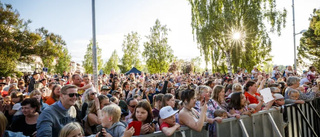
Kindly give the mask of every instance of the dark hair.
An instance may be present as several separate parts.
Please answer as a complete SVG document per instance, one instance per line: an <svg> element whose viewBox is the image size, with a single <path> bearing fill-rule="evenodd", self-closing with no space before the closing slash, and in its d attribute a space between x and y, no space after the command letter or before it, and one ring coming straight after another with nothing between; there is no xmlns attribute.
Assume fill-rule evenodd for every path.
<svg viewBox="0 0 320 137"><path fill-rule="evenodd" d="M149 102L144 100L144 101L139 102L136 107L135 106L134 113L133 112L132 117L133 121L137 121L136 114L135 115L136 111L137 108L141 108L145 109L148 113L147 119L143 122L143 124L147 123L151 123L153 119L153 115L151 106Z"/></svg>
<svg viewBox="0 0 320 137"><path fill-rule="evenodd" d="M253 86L255 83L256 82L249 80L251 81L248 81L244 87L244 90L247 92L249 89L249 87Z"/></svg>
<svg viewBox="0 0 320 137"><path fill-rule="evenodd" d="M131 97L127 99L126 102L127 105L130 105L130 101L135 100L133 99L135 98Z"/></svg>
<svg viewBox="0 0 320 137"><path fill-rule="evenodd" d="M54 93L55 89L59 86L62 88L60 85L56 84L57 85L54 85L52 89L51 96L55 101L58 101L59 100L59 96L58 96ZM61 90L61 89L60 88L60 90Z"/></svg>
<svg viewBox="0 0 320 137"><path fill-rule="evenodd" d="M153 107L155 107L155 102L160 101L162 101L164 96L164 94L160 93L153 96ZM162 106L159 107L161 108ZM163 104L159 104L161 105Z"/></svg>
<svg viewBox="0 0 320 137"><path fill-rule="evenodd" d="M123 83L122 88L122 89L126 89L125 88L126 85L130 85L129 82L128 83L127 81Z"/></svg>
<svg viewBox="0 0 320 137"><path fill-rule="evenodd" d="M36 108L36 112L40 112L40 104L37 100L36 98L28 98L24 100L23 100L21 104L21 106L24 106L30 104L31 109L32 108Z"/></svg>
<svg viewBox="0 0 320 137"><path fill-rule="evenodd" d="M232 90L233 84L227 84L225 87L225 92L227 92L229 90L233 91Z"/></svg>
<svg viewBox="0 0 320 137"><path fill-rule="evenodd" d="M210 86L213 82L213 80L208 80L205 85Z"/></svg>
<svg viewBox="0 0 320 137"><path fill-rule="evenodd" d="M166 101L168 101L175 96L171 95L173 94L167 93L163 96L162 101L162 107L167 106Z"/></svg>
<svg viewBox="0 0 320 137"><path fill-rule="evenodd" d="M20 92L12 92L10 97L13 98L19 98L20 99L19 102L23 101L24 97L22 93Z"/></svg>
<svg viewBox="0 0 320 137"><path fill-rule="evenodd" d="M183 91L182 91L181 95L181 99L184 103L185 99L188 103L195 95L195 93L194 89L187 89Z"/></svg>
<svg viewBox="0 0 320 137"><path fill-rule="evenodd" d="M245 106L241 106L241 97L242 93L240 92L236 92L232 94L230 100L229 106L228 107L230 111L232 109L239 110Z"/></svg>

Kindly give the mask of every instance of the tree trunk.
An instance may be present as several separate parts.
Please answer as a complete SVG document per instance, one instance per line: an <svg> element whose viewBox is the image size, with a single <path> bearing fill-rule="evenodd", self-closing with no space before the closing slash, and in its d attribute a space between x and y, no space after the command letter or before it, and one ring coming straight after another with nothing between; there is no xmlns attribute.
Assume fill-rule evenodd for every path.
<svg viewBox="0 0 320 137"><path fill-rule="evenodd" d="M227 50L225 53L226 55L226 59L227 63L226 61L227 65L227 69L230 76L231 78L232 76L232 70L231 61L230 54Z"/></svg>

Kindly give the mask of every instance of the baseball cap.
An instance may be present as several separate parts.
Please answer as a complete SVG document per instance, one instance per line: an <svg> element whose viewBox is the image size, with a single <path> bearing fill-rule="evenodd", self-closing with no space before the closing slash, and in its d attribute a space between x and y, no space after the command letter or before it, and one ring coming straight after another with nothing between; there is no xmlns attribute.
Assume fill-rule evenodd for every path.
<svg viewBox="0 0 320 137"><path fill-rule="evenodd" d="M161 108L159 114L161 119L165 119L177 113L178 111L179 110L174 111L176 110L172 110L174 109L170 106L164 106L166 107Z"/></svg>
<svg viewBox="0 0 320 137"><path fill-rule="evenodd" d="M112 95L117 93L121 93L119 91L115 90L113 90L112 93Z"/></svg>
<svg viewBox="0 0 320 137"><path fill-rule="evenodd" d="M276 100L280 99L284 99L283 95L276 93L278 94L274 94L274 96Z"/></svg>
<svg viewBox="0 0 320 137"><path fill-rule="evenodd" d="M102 85L101 90L109 90L112 89L108 86L103 86Z"/></svg>

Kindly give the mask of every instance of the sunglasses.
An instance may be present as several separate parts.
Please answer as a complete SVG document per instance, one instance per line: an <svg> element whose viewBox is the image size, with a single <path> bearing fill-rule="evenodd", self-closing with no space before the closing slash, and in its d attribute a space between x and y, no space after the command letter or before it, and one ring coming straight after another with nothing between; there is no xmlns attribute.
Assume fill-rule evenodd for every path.
<svg viewBox="0 0 320 137"><path fill-rule="evenodd" d="M75 96L78 97L81 95L77 93L70 93L66 95L70 95L68 96L71 97L71 98Z"/></svg>

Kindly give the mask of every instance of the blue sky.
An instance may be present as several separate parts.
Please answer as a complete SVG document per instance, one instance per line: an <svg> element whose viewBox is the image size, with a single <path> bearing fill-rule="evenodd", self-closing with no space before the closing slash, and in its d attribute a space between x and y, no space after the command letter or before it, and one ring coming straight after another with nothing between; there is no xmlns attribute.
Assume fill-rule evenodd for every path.
<svg viewBox="0 0 320 137"><path fill-rule="evenodd" d="M120 57L123 55L121 46L125 35L133 31L137 31L140 35L141 39L140 44L140 50L143 51L143 43L147 40L145 36L150 34L150 28L155 24L155 20L159 19L162 25L167 25L171 30L168 37L168 42L177 57L181 59L190 59L194 57L200 56L200 52L197 48L197 45L193 38L191 24L191 8L187 0L96 0L96 29L97 41L102 51L102 56L105 62L110 56L113 50L116 50ZM14 9L17 9L23 19L29 19L33 22L29 26L31 30L43 27L54 33L62 36L66 42L73 61L81 63L90 39L92 38L92 17L91 0L3 0L0 2L12 4ZM286 28L282 30L282 34L280 37L276 35L271 35L272 41L273 42L271 55L273 55L273 64L292 65L293 61L292 10L291 5L293 0L277 0L277 5L279 9L286 8L288 12ZM307 29L309 25L309 18L314 8L320 8L320 0L295 0L296 33L303 29ZM299 40L301 35L297 35L296 40L298 46ZM201 64L204 68L204 63Z"/></svg>

